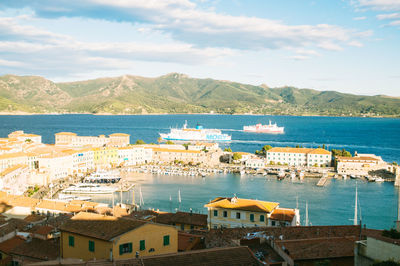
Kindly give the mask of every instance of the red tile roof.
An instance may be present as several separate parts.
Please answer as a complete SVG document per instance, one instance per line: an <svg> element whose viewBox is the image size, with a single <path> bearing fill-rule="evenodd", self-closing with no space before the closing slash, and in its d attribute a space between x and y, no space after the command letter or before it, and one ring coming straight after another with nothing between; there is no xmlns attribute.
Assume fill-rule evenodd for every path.
<svg viewBox="0 0 400 266"><path fill-rule="evenodd" d="M354 244L356 240L356 237L330 237L326 238L319 238L307 239L291 240L275 241L276 245L278 245L284 250L286 250L289 256L296 261L296 260L317 259L324 259L346 257L350 257L354 256Z"/></svg>
<svg viewBox="0 0 400 266"><path fill-rule="evenodd" d="M14 237L5 241L0 243L0 251L5 253L8 254L16 247L26 241L17 236L14 236Z"/></svg>
<svg viewBox="0 0 400 266"><path fill-rule="evenodd" d="M295 213L294 209L276 208L271 214L270 218L271 220L286 221L291 222L293 219L295 215Z"/></svg>

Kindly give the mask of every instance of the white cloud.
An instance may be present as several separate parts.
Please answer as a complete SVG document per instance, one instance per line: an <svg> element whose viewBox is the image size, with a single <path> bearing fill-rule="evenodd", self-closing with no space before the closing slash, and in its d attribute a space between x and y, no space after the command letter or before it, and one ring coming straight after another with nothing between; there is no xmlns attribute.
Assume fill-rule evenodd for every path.
<svg viewBox="0 0 400 266"><path fill-rule="evenodd" d="M388 24L391 26L399 26L400 24L400 20L396 20L391 22Z"/></svg>
<svg viewBox="0 0 400 266"><path fill-rule="evenodd" d="M400 13L392 13L388 14L380 14L376 16L378 20L394 19L396 19L400 18Z"/></svg>
<svg viewBox="0 0 400 266"><path fill-rule="evenodd" d="M186 65L205 64L217 59L235 53L229 48L197 48L190 44L175 42L162 44L141 42L86 42L75 40L69 36L56 34L30 26L20 25L12 18L0 18L0 73L8 73L12 71L17 74L27 73L65 76L100 70L127 69L138 61L173 63L177 63Z"/></svg>
<svg viewBox="0 0 400 266"><path fill-rule="evenodd" d="M400 1L398 0L358 0L358 5L361 7L370 8L375 10L392 11L396 10L400 10Z"/></svg>
<svg viewBox="0 0 400 266"><path fill-rule="evenodd" d="M353 20L359 21L360 20L364 20L368 18L364 16L361 17L354 17Z"/></svg>
<svg viewBox="0 0 400 266"><path fill-rule="evenodd" d="M242 16L235 16L218 13L213 11L200 9L196 4L188 0L171 0L161 1L151 0L147 1L135 0L99 0L73 1L61 0L57 1L49 0L24 0L18 1L5 0L0 6L17 8L30 7L39 16L51 18L64 16L71 17L85 17L145 24L147 28L157 29L171 36L176 40L183 41L198 47L224 47L236 49L253 50L291 48L302 48L312 46L325 47L329 50L339 50L352 41L360 41L359 32L338 26L325 24L311 25L288 25L280 21L254 17ZM59 10L59 6L64 7Z"/></svg>

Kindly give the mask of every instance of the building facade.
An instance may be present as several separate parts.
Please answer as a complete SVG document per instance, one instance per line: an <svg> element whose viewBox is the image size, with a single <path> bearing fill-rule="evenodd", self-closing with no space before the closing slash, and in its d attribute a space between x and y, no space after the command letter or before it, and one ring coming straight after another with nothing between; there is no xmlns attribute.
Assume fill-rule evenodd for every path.
<svg viewBox="0 0 400 266"><path fill-rule="evenodd" d="M275 210L279 210L279 203L248 199L243 199L235 197L229 198L219 197L204 205L208 210L208 227L212 229L223 228L248 227L257 227L272 226L271 216ZM298 209L286 209L291 211L293 215L288 223L286 217L282 221L276 218L279 216L275 216L275 221L274 226L289 226L287 225L295 226L300 224L300 215Z"/></svg>
<svg viewBox="0 0 400 266"><path fill-rule="evenodd" d="M79 213L61 227L61 258L77 258L85 260L100 259L107 259L111 260L133 258L137 255L140 257L172 253L178 252L178 233L176 227L152 223L125 218L118 218L90 213Z"/></svg>
<svg viewBox="0 0 400 266"><path fill-rule="evenodd" d="M381 157L371 154L358 154L357 156L351 157L336 157L336 169L339 174L362 175L368 175L369 172L388 168L388 165L383 161Z"/></svg>
<svg viewBox="0 0 400 266"><path fill-rule="evenodd" d="M122 133L116 133L112 134L107 137L105 135L93 136L79 136L75 133L69 132L60 132L55 134L55 145L59 146L82 147L86 146L99 147L103 147L107 146L114 147L124 147L130 144L130 135Z"/></svg>
<svg viewBox="0 0 400 266"><path fill-rule="evenodd" d="M332 159L331 153L327 150L319 148L315 149L303 148L288 148L276 147L267 151L266 158L269 164L281 165L300 166L309 166L307 167L316 166L323 166L330 167Z"/></svg>

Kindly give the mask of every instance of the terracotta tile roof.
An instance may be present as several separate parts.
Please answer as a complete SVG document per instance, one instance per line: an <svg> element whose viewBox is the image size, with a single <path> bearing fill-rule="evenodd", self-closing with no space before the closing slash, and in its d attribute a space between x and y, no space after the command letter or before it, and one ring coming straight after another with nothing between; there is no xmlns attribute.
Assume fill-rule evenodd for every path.
<svg viewBox="0 0 400 266"><path fill-rule="evenodd" d="M97 214L91 213L87 213L81 212L69 220L60 227L60 230L100 239L109 241L113 238L117 236L137 228L146 224L146 222L137 220L118 218L110 216L105 216Z"/></svg>
<svg viewBox="0 0 400 266"><path fill-rule="evenodd" d="M32 223L38 222L46 220L46 216L42 215L32 214L27 216L23 219L23 220L27 222Z"/></svg>
<svg viewBox="0 0 400 266"><path fill-rule="evenodd" d="M318 238L308 239L290 240L276 241L275 243L281 247L287 250L290 257L295 260L318 259L324 259L344 257L350 257L354 256L354 244L356 240L356 237L331 237L327 238Z"/></svg>
<svg viewBox="0 0 400 266"><path fill-rule="evenodd" d="M8 174L18 169L23 168L27 168L27 166L23 164L18 164L16 165L15 165L6 169L0 173L0 177Z"/></svg>
<svg viewBox="0 0 400 266"><path fill-rule="evenodd" d="M18 246L24 242L26 241L17 236L14 236L14 237L5 241L0 243L0 251L5 252L3 253L9 254L14 248Z"/></svg>
<svg viewBox="0 0 400 266"><path fill-rule="evenodd" d="M68 135L77 136L77 134L76 133L68 132L57 132L59 133L55 133L55 135Z"/></svg>
<svg viewBox="0 0 400 266"><path fill-rule="evenodd" d="M43 240L35 238L32 238L32 240L28 242L26 241L12 250L11 254L31 258L42 260L53 260L58 257L60 253L59 240L57 239L47 240Z"/></svg>
<svg viewBox="0 0 400 266"><path fill-rule="evenodd" d="M271 214L270 219L274 220L285 221L291 222L293 219L295 215L295 213L294 209L277 208L273 210L273 211Z"/></svg>
<svg viewBox="0 0 400 266"><path fill-rule="evenodd" d="M187 212L179 212L175 213L166 213L160 214L156 217L155 222L160 223L167 224L171 224L175 223L192 225L199 226L207 227L207 215Z"/></svg>
<svg viewBox="0 0 400 266"><path fill-rule="evenodd" d="M290 153L308 153L312 151L314 149L306 148L301 148L283 147L276 147L272 148L267 151L268 153L273 152Z"/></svg>
<svg viewBox="0 0 400 266"><path fill-rule="evenodd" d="M248 199L232 198L218 197L207 204L203 206L205 207L222 208L227 209L231 209L248 211L261 212L270 212L274 209L279 206L279 203L273 202L269 202L257 200Z"/></svg>
<svg viewBox="0 0 400 266"><path fill-rule="evenodd" d="M182 232L178 232L178 251L186 251L200 249L204 249L205 247L203 242L202 244L202 240L203 236L202 235L198 235L190 234Z"/></svg>
<svg viewBox="0 0 400 266"><path fill-rule="evenodd" d="M1 223L0 230L0 237L4 236L10 233L15 231L16 229L19 230L23 230L28 224L28 222L26 222L20 219L12 218L4 222L3 220Z"/></svg>
<svg viewBox="0 0 400 266"><path fill-rule="evenodd" d="M155 147L151 149L155 152L163 152L180 153L197 153L197 154L201 153L201 151L193 150L183 150L175 149L159 148Z"/></svg>
<svg viewBox="0 0 400 266"><path fill-rule="evenodd" d="M110 136L131 136L129 134L121 133L114 133L112 134L108 135Z"/></svg>
<svg viewBox="0 0 400 266"><path fill-rule="evenodd" d="M208 249L177 253L178 254L171 254L155 256L142 258L143 264L146 266L172 265L176 266L197 265L201 265L236 266L249 266L262 265L254 256L250 250L246 247L235 247L231 248L226 248Z"/></svg>
<svg viewBox="0 0 400 266"><path fill-rule="evenodd" d="M264 232L268 236L274 236L276 240L282 235L285 240L304 239L327 237L359 236L360 232L360 226L348 225L343 226L307 226L279 227L263 227L241 228L227 228L222 230L218 229L217 230L213 229L205 234L206 242L206 247L215 247L232 246L236 244L232 240L244 238L248 233L257 232Z"/></svg>
<svg viewBox="0 0 400 266"><path fill-rule="evenodd" d="M38 225L34 226L30 229L27 231L34 234L38 234L41 235L46 236L55 230L56 229L52 226L48 225Z"/></svg>
<svg viewBox="0 0 400 266"><path fill-rule="evenodd" d="M339 156L335 158L340 161L351 161L355 162L368 161L380 161L376 158L372 157L365 157L367 156L359 157L341 157Z"/></svg>
<svg viewBox="0 0 400 266"><path fill-rule="evenodd" d="M320 148L316 148L318 149L314 149L308 153L312 154L316 154L329 155L331 154L331 152L327 150Z"/></svg>

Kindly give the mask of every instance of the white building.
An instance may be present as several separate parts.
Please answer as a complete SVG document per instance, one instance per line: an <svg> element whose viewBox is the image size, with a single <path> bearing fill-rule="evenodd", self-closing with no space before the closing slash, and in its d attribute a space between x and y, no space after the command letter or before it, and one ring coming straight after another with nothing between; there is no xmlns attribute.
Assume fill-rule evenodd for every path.
<svg viewBox="0 0 400 266"><path fill-rule="evenodd" d="M245 161L245 166L249 168L264 168L266 163L265 159L255 158L251 159L249 159Z"/></svg>
<svg viewBox="0 0 400 266"><path fill-rule="evenodd" d="M59 146L78 147L83 147L87 146L96 147L103 147L107 146L114 147L124 147L130 144L130 134L118 133L110 134L107 138L105 135L93 136L79 136L75 133L69 132L60 132L55 134L55 145Z"/></svg>
<svg viewBox="0 0 400 266"><path fill-rule="evenodd" d="M139 145L134 145L132 146L124 147L118 149L118 165L121 165L130 166L143 164L151 162L152 158L152 149Z"/></svg>
<svg viewBox="0 0 400 266"><path fill-rule="evenodd" d="M30 182L30 171L27 165L15 165L5 170L0 173L0 190L15 195L22 195L27 189Z"/></svg>
<svg viewBox="0 0 400 266"><path fill-rule="evenodd" d="M42 137L39 135L33 134L29 134L25 133L22 131L15 131L11 133L7 136L11 139L15 138L16 139L23 142L32 142L37 144L42 143Z"/></svg>
<svg viewBox="0 0 400 266"><path fill-rule="evenodd" d="M271 149L267 151L266 158L268 163L273 164L287 165L296 166L330 166L332 158L330 152L324 149L319 148L315 149L305 148L287 148L277 147Z"/></svg>

